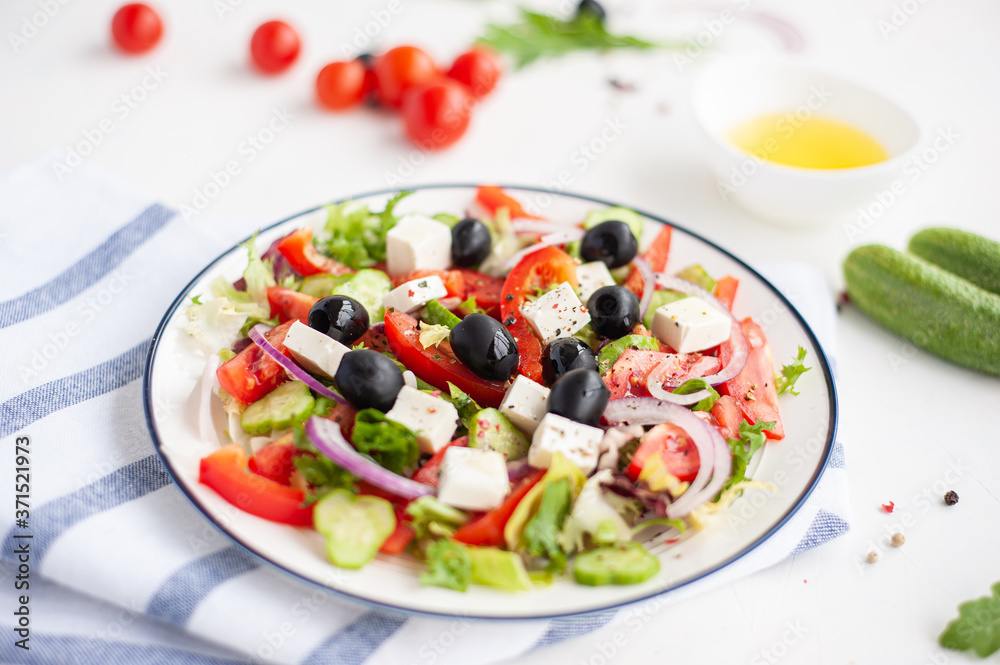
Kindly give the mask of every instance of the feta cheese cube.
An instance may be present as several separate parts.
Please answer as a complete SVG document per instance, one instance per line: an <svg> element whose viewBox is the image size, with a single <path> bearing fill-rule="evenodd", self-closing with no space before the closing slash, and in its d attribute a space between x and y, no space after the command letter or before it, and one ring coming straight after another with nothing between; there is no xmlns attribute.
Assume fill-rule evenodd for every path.
<svg viewBox="0 0 1000 665"><path fill-rule="evenodd" d="M529 435L535 431L539 423L546 413L546 406L550 389L522 375L517 375L512 384L508 389L498 409L519 429Z"/></svg>
<svg viewBox="0 0 1000 665"><path fill-rule="evenodd" d="M351 350L347 346L304 324L300 321L295 321L289 329L283 343L297 363L311 373L333 378L344 355Z"/></svg>
<svg viewBox="0 0 1000 665"><path fill-rule="evenodd" d="M697 297L689 297L663 305L655 310L652 328L653 335L679 353L688 353L709 349L727 340L730 334L732 323L731 317Z"/></svg>
<svg viewBox="0 0 1000 665"><path fill-rule="evenodd" d="M451 441L456 430L459 417L456 408L449 402L405 385L401 389L392 408L386 415L386 419L399 423L415 433L422 452L433 454L445 447Z"/></svg>
<svg viewBox="0 0 1000 665"><path fill-rule="evenodd" d="M586 425L552 413L547 413L541 421L534 433L528 455L529 465L538 468L549 468L554 454L558 452L579 467L585 475L589 475L596 467L599 455L600 444L605 432L599 428Z"/></svg>
<svg viewBox="0 0 1000 665"><path fill-rule="evenodd" d="M392 308L409 313L421 307L433 299L442 298L447 295L447 290L439 276L431 275L406 282L391 291L383 298L382 303L387 309Z"/></svg>
<svg viewBox="0 0 1000 665"><path fill-rule="evenodd" d="M445 270L451 265L451 230L447 225L424 215L409 215L402 218L386 235L387 268L390 275L403 275L418 270Z"/></svg>
<svg viewBox="0 0 1000 665"><path fill-rule="evenodd" d="M440 477L437 496L439 500L448 505L466 510L487 511L498 507L507 495L509 487L506 463L502 454L493 450L453 446L445 453L440 469Z"/></svg>
<svg viewBox="0 0 1000 665"><path fill-rule="evenodd" d="M580 265L577 269L577 277L579 284L579 291L581 302L586 303L594 292L600 288L606 286L612 286L616 284L613 276L605 264L600 261L594 261Z"/></svg>
<svg viewBox="0 0 1000 665"><path fill-rule="evenodd" d="M533 302L521 306L521 312L543 344L548 344L558 338L570 337L590 322L590 315L583 306L569 282L563 282L554 289L543 295Z"/></svg>

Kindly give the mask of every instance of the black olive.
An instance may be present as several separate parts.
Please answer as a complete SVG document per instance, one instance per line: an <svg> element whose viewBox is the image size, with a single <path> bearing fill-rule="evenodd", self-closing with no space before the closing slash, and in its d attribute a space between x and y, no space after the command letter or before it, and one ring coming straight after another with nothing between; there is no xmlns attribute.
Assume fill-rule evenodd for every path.
<svg viewBox="0 0 1000 665"><path fill-rule="evenodd" d="M577 10L577 16L589 14L595 17L599 22L603 22L606 18L606 11L602 5L596 0L581 0L578 5Z"/></svg>
<svg viewBox="0 0 1000 665"><path fill-rule="evenodd" d="M489 380L504 381L510 379L519 364L519 356L516 343L510 332L496 320L484 314L475 313L467 316L452 329L449 339L453 351L460 361L476 375Z"/></svg>
<svg viewBox="0 0 1000 665"><path fill-rule="evenodd" d="M637 240L626 223L615 220L610 220L597 225L587 231L581 242L580 249L581 258L586 262L597 261L603 261L611 269L628 264L636 255L638 248Z"/></svg>
<svg viewBox="0 0 1000 665"><path fill-rule="evenodd" d="M334 383L340 393L357 409L373 408L386 413L391 409L404 382L401 370L391 359L379 352L367 349L359 349L345 353L334 377Z"/></svg>
<svg viewBox="0 0 1000 665"><path fill-rule="evenodd" d="M541 362L543 379L547 385L551 385L561 376L571 370L579 368L597 369L597 359L591 348L575 337L554 339L543 351Z"/></svg>
<svg viewBox="0 0 1000 665"><path fill-rule="evenodd" d="M480 220L473 218L464 218L452 230L452 263L459 267L471 267L479 264L489 255L492 240L488 229Z"/></svg>
<svg viewBox="0 0 1000 665"><path fill-rule="evenodd" d="M349 346L365 334L369 327L369 314L361 303L350 297L336 295L324 298L315 303L309 312L308 319L309 326L327 335L333 339L345 345Z"/></svg>
<svg viewBox="0 0 1000 665"><path fill-rule="evenodd" d="M622 286L615 285L602 287L595 291L588 300L587 307L591 317L591 326L598 335L610 339L617 339L630 333L637 324L641 322L638 299L630 290Z"/></svg>
<svg viewBox="0 0 1000 665"><path fill-rule="evenodd" d="M587 425L596 425L604 411L610 397L610 392L600 374L595 369L579 368L570 371L563 375L552 385L547 402L547 411Z"/></svg>

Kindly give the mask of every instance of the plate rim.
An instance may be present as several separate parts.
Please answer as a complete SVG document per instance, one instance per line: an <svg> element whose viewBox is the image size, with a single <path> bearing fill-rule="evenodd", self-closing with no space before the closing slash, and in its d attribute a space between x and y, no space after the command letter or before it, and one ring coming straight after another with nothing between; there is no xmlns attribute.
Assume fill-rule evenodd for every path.
<svg viewBox="0 0 1000 665"><path fill-rule="evenodd" d="M330 205L404 191L443 189L475 189L483 183L432 183L405 188L395 187L383 188L333 200L296 213L258 229L243 240L226 249L197 273L183 288L167 309L156 328L143 365L142 393L144 417L154 450L174 484L203 517L234 544L271 568L311 586L319 588L368 607L416 617L455 618L503 622L577 617L618 610L624 607L653 599L680 589L716 573L746 556L768 541L798 513L816 488L829 465L836 439L839 422L839 402L834 375L825 351L809 324L784 294L754 268L721 246L684 226L638 208L630 207L598 197L528 185L498 184L502 189L536 192L579 199L607 206L626 207L649 219L678 229L707 244L739 264L767 286L790 311L813 345L817 353L828 392L828 409L831 424L820 463L814 472L808 484L788 510L764 534L729 558L687 580L638 598L620 602L603 607L526 616L494 616L465 613L459 614L401 607L322 584L269 558L246 543L220 523L181 481L179 475L166 455L154 420L151 379L151 371L164 330L195 284L218 263L241 245L261 233Z"/></svg>

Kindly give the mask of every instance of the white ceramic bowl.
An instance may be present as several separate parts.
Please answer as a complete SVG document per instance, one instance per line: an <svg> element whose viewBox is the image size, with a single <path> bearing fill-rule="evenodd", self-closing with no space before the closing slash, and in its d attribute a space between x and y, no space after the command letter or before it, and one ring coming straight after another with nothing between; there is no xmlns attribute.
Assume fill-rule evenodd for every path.
<svg viewBox="0 0 1000 665"><path fill-rule="evenodd" d="M755 216L781 225L801 228L817 226L835 219L842 213L862 205L887 188L900 176L908 154L920 143L921 130L913 117L898 105L875 91L833 75L783 61L743 58L721 60L709 66L700 76L693 95L694 114L706 139L707 156L721 196L735 202ZM865 166L839 169L813 169L788 166L766 161L742 151L727 140L724 135L736 125L759 115L770 113L790 113L789 126L810 115L819 115L842 121L864 131L879 141L890 155L887 161Z"/></svg>

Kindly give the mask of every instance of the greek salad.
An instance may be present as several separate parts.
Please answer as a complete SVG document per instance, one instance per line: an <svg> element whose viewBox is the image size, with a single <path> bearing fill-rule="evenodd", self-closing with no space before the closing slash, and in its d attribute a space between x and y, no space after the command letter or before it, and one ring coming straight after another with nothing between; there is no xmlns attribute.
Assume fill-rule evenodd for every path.
<svg viewBox="0 0 1000 665"><path fill-rule="evenodd" d="M698 530L745 489L764 486L747 477L748 462L767 441L784 437L778 401L805 371L805 350L776 373L764 331L751 319L732 315L739 282L692 265L676 274L666 274L672 227L645 229L641 215L619 207L593 208L584 219L558 223L530 215L504 189L482 186L462 218L449 212L399 215L396 207L409 193L399 192L379 211L355 200L328 206L322 228L301 227L263 249L248 240L246 270L235 284L220 277L186 308L186 328L208 359L199 391L201 436L219 440L212 412L226 412L219 448L201 460L199 480L238 508L265 519L319 531L333 565L359 569L379 554L415 556L425 563L420 583L461 590L475 583L512 591L533 589L565 573L584 585L640 583L658 574L660 562L645 545L675 542Z"/></svg>

